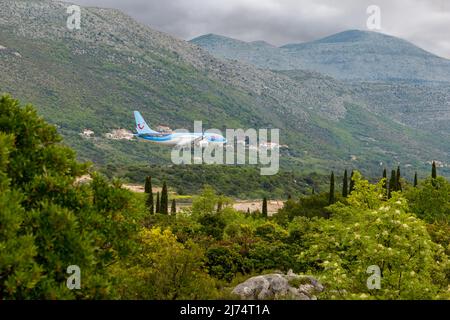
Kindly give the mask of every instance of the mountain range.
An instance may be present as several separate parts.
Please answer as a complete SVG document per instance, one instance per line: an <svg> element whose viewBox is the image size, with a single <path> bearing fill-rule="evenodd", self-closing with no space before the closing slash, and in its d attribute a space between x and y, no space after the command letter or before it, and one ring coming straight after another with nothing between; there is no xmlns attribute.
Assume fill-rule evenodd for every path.
<svg viewBox="0 0 450 320"><path fill-rule="evenodd" d="M377 80L432 81L443 81L448 82L450 78L450 61L430 53L404 40L378 32L355 30L348 30L317 40L309 42L290 44L279 47L274 46L262 41L252 42L246 42L213 34L209 34L192 39L190 42L200 46L216 56L248 63L264 69L281 70L293 70L297 69L315 71L342 80L372 81Z"/></svg>
<svg viewBox="0 0 450 320"><path fill-rule="evenodd" d="M219 36L207 35L188 42L149 28L117 10L82 7L81 29L70 31L66 25L68 3L44 0L0 0L0 73L0 93L9 93L24 102L33 103L47 120L57 125L66 142L75 148L82 160L93 160L97 165L149 163L170 164L170 150L132 141L109 140L104 135L117 127L133 130L132 110L140 110L150 124L169 124L173 127L192 129L194 120L202 120L205 128L280 128L281 143L290 147L281 154L282 167L310 172L355 167L373 175L380 172L380 163L393 166L400 163L419 170L426 170L430 160L439 160L445 164L450 163L449 132L450 104L448 87L450 62L426 52L405 41L375 33L348 31L314 42L278 48L262 41L248 43ZM96 132L92 138L84 138L79 135L85 128ZM442 169L444 174L450 171L448 167ZM377 46L372 39L381 39Z"/></svg>

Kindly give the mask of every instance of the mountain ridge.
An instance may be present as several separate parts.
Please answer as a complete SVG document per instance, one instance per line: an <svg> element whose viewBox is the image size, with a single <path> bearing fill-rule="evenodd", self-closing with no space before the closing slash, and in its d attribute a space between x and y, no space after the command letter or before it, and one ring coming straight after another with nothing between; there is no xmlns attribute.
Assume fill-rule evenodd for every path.
<svg viewBox="0 0 450 320"><path fill-rule="evenodd" d="M207 50L214 55L252 64L260 68L276 70L292 70L299 69L319 72L341 80L360 80L365 81L398 80L439 81L450 82L450 60L432 54L403 39L373 31L347 30L316 40L300 43L293 43L263 51L252 48L252 43L221 36L210 34L192 39L190 42L198 45ZM372 66L376 62L376 68Z"/></svg>

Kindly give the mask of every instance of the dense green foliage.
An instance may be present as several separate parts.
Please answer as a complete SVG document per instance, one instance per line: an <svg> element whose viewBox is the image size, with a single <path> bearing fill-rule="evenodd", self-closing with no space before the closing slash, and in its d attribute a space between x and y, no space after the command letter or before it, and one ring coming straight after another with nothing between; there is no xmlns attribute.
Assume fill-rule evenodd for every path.
<svg viewBox="0 0 450 320"><path fill-rule="evenodd" d="M450 222L450 185L447 180L441 177L434 178L436 179L430 178L425 180L415 188L411 188L406 194L410 204L411 210L419 217L431 223L437 220Z"/></svg>
<svg viewBox="0 0 450 320"><path fill-rule="evenodd" d="M106 182L102 177L95 175L90 186L76 184L76 177L86 173L87 166L76 162L74 151L60 144L61 140L54 127L49 125L39 118L32 107L19 108L18 102L8 97L4 97L0 99L1 157L1 171L0 234L0 253L0 294L2 298L103 298L111 295L111 281L106 270L107 266L119 258L128 254L132 250L134 234L138 227L133 221L133 213L130 193ZM65 287L66 271L67 267L74 264L79 266L83 273L83 291L70 291ZM125 213L129 218L124 219Z"/></svg>
<svg viewBox="0 0 450 320"><path fill-rule="evenodd" d="M418 218L409 210L407 200L398 193L394 193L391 199L387 201L383 200L383 191L382 184L370 185L357 174L354 178L356 190L348 199L348 205L339 203L330 207L331 218L327 220L299 221L301 228L309 228L311 232L306 233L303 240L307 249L298 255L299 260L308 265L308 271L317 275L330 290L325 295L330 298L365 298L388 299L427 299L448 297L447 289L449 282L447 275L449 269L448 258L441 245L433 243L427 231L426 223ZM366 270L371 265L379 266L382 278L380 290L369 290L366 284L367 275Z"/></svg>
<svg viewBox="0 0 450 320"><path fill-rule="evenodd" d="M198 245L190 241L183 243L178 242L176 237L168 230L163 231L158 227L150 229L144 229L140 235L140 246L135 255L113 267L113 274L121 281L117 284L120 297L124 299L203 299L214 298L218 295L214 288L214 281L203 270L202 252Z"/></svg>

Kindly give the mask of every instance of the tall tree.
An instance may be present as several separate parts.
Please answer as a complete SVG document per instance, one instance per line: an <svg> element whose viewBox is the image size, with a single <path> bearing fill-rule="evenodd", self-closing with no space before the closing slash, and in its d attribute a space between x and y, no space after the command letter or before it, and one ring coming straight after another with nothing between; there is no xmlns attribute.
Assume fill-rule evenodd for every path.
<svg viewBox="0 0 450 320"><path fill-rule="evenodd" d="M342 195L345 199L348 195L348 174L346 169L344 172L343 184Z"/></svg>
<svg viewBox="0 0 450 320"><path fill-rule="evenodd" d="M437 178L437 170L435 161L433 161L432 166L432 178L435 179Z"/></svg>
<svg viewBox="0 0 450 320"><path fill-rule="evenodd" d="M397 171L393 170L391 172L390 182L389 180L388 194L388 198L391 198L392 194L392 192L395 192L396 190L397 183L396 182L396 172Z"/></svg>
<svg viewBox="0 0 450 320"><path fill-rule="evenodd" d="M172 200L171 209L171 214L176 214L176 200L174 199Z"/></svg>
<svg viewBox="0 0 450 320"><path fill-rule="evenodd" d="M414 187L417 187L418 185L418 179L417 172L415 172L414 181Z"/></svg>
<svg viewBox="0 0 450 320"><path fill-rule="evenodd" d="M402 191L401 179L400 166L398 166L396 174L396 191Z"/></svg>
<svg viewBox="0 0 450 320"><path fill-rule="evenodd" d="M153 197L153 193L152 192L147 195L146 204L146 206L150 214L153 214L154 212L154 206L153 201L154 201Z"/></svg>
<svg viewBox="0 0 450 320"><path fill-rule="evenodd" d="M352 170L350 178L350 182L349 193L350 194L353 192L355 187L353 178L354 176L354 171Z"/></svg>
<svg viewBox="0 0 450 320"><path fill-rule="evenodd" d="M163 185L161 194L160 205L160 213L163 214L168 214L168 192L166 182L164 182Z"/></svg>
<svg viewBox="0 0 450 320"><path fill-rule="evenodd" d="M387 186L387 170L388 169L384 168L383 173L383 179L385 179L384 183L383 184L383 188L385 188L386 190Z"/></svg>
<svg viewBox="0 0 450 320"><path fill-rule="evenodd" d="M161 193L157 192L156 203L156 207L155 211L156 213L160 213L160 194Z"/></svg>
<svg viewBox="0 0 450 320"><path fill-rule="evenodd" d="M145 185L145 192L148 193L147 199L146 201L146 205L151 215L152 214L154 213L154 203L151 178L150 176L146 178Z"/></svg>
<svg viewBox="0 0 450 320"><path fill-rule="evenodd" d="M329 200L329 204L331 204L335 203L335 181L334 172L331 173L330 182Z"/></svg>
<svg viewBox="0 0 450 320"><path fill-rule="evenodd" d="M263 198L262 209L262 214L264 217L268 217L267 199L266 197Z"/></svg>
<svg viewBox="0 0 450 320"><path fill-rule="evenodd" d="M144 190L145 188L145 193L150 193L151 189L151 177L149 176L148 175L145 179L145 185Z"/></svg>

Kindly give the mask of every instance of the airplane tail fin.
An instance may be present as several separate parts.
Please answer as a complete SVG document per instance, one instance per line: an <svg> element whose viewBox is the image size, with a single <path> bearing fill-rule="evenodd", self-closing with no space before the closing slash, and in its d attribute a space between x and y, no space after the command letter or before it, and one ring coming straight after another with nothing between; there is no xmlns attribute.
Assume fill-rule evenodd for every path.
<svg viewBox="0 0 450 320"><path fill-rule="evenodd" d="M150 128L147 124L142 116L139 111L134 111L134 115L136 124L136 129L139 135L140 134L147 134L158 133Z"/></svg>

